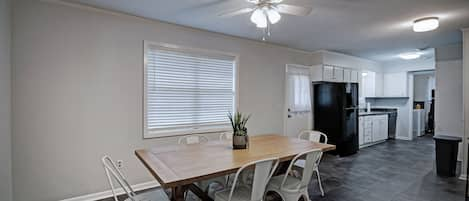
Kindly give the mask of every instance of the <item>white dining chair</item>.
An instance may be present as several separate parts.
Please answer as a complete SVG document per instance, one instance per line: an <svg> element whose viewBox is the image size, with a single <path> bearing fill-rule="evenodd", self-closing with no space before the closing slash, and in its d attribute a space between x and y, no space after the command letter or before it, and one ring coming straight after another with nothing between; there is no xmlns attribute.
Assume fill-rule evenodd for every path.
<svg viewBox="0 0 469 201"><path fill-rule="evenodd" d="M227 177L223 176L222 177L218 177L205 180L194 183L205 192L209 194L209 190L210 186L214 183L218 183L217 184L224 188L227 186ZM178 140L178 144L183 144L188 145L195 144L199 144L208 142L210 140L206 137L201 135L187 135L189 136L184 136L179 138Z"/></svg>
<svg viewBox="0 0 469 201"><path fill-rule="evenodd" d="M113 192L114 201L119 201L117 197L116 190L113 181L117 182L123 190L127 196L126 201L169 201L167 194L161 189L156 189L147 191L143 193L137 194L135 192L130 185L126 179L123 173L117 167L112 159L108 156L104 156L102 159L102 163L109 183L111 188L112 194Z"/></svg>
<svg viewBox="0 0 469 201"><path fill-rule="evenodd" d="M231 140L233 139L233 135L232 132L223 132L221 133L220 133L219 137L220 141L227 140Z"/></svg>
<svg viewBox="0 0 469 201"><path fill-rule="evenodd" d="M185 145L196 144L205 143L209 141L207 137L200 135L188 135L186 136L180 137L178 140L178 144L187 144Z"/></svg>
<svg viewBox="0 0 469 201"><path fill-rule="evenodd" d="M321 132L312 130L304 130L303 131L302 130L297 138L304 139L314 142L317 142L328 143L328 139L327 135ZM321 194L321 196L324 196L324 191L322 185L319 169L319 164L320 164L323 154L322 151L317 161L315 166L313 166L313 171L316 173L319 187ZM305 167L305 163L304 159L299 159L295 164L296 167L303 168ZM321 141L321 136L325 140Z"/></svg>
<svg viewBox="0 0 469 201"><path fill-rule="evenodd" d="M263 201L264 197L266 186L276 169L279 163L279 158L269 158L248 163L242 166L236 173L232 184L230 189L223 190L215 193L215 197L214 201ZM242 173L254 165L254 171L253 182L251 186L243 184L242 182L238 182Z"/></svg>
<svg viewBox="0 0 469 201"><path fill-rule="evenodd" d="M312 150L301 153L294 157L289 166L286 173L282 175L276 176L271 179L267 186L266 192L275 192L281 196L283 201L298 201L302 196L305 201L310 201L308 190L308 186L310 182L316 162L321 154L321 150L317 149ZM305 159L305 166L302 170L301 178L295 177L289 174L292 170L292 168L297 160L304 157Z"/></svg>

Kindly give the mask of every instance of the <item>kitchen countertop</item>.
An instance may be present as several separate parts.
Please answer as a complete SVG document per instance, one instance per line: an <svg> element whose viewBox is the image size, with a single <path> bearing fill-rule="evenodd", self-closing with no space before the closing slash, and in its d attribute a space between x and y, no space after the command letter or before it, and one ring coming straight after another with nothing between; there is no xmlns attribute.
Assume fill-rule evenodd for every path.
<svg viewBox="0 0 469 201"><path fill-rule="evenodd" d="M370 111L372 112L359 112L359 116L363 116L374 115L386 115L390 113L391 112L385 112L381 111L377 112Z"/></svg>
<svg viewBox="0 0 469 201"><path fill-rule="evenodd" d="M386 115L393 112L397 112L397 109L391 108L373 108L372 107L371 112L366 112L366 109L360 109L359 112L359 116L377 115Z"/></svg>

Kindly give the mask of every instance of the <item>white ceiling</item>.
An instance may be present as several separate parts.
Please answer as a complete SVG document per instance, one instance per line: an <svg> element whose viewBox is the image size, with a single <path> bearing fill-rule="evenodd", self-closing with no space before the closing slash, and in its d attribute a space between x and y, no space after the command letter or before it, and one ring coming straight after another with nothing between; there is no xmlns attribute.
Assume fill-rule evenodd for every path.
<svg viewBox="0 0 469 201"><path fill-rule="evenodd" d="M305 17L283 15L281 21L273 26L272 35L267 41L295 48L310 51L325 49L353 55L378 61L389 61L397 58L396 55L403 52L419 48L433 47L462 42L460 28L469 27L469 0L284 0L285 3L297 4L305 3L313 6L313 13ZM211 31L258 40L261 40L262 32L250 22L248 14L227 18L217 16L224 11L239 8L248 5L244 0L134 0L68 0L70 1L125 13ZM429 16L436 16L440 18L440 28L435 31L423 33L414 33L411 26L414 19Z"/></svg>

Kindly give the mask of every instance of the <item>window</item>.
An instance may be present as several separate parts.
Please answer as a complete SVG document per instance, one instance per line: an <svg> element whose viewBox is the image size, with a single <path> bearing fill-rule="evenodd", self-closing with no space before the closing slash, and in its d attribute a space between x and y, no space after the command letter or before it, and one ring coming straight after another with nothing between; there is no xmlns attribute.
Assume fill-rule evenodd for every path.
<svg viewBox="0 0 469 201"><path fill-rule="evenodd" d="M289 106L290 112L307 112L311 111L311 107L310 84L309 69L302 68L296 67L288 67L287 73L288 85L290 87L289 92L290 93L288 97L290 98L289 102Z"/></svg>
<svg viewBox="0 0 469 201"><path fill-rule="evenodd" d="M145 58L144 109L145 138L209 132L225 131L231 128L227 116L228 112L235 111L235 62L237 57L204 51L169 47L145 42Z"/></svg>

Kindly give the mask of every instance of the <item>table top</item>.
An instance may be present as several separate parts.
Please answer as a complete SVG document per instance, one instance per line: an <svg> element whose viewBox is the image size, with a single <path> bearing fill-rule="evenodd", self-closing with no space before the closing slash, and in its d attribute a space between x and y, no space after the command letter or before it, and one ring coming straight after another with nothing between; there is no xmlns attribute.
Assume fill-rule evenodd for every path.
<svg viewBox="0 0 469 201"><path fill-rule="evenodd" d="M198 181L216 177L236 172L240 167L249 162L272 157L278 157L282 161L292 160L294 156L302 152L314 149L320 149L323 151L330 151L335 149L335 145L312 142L295 138L291 138L284 136L271 134L269 135L260 135L250 137L250 145L248 149L237 150L233 150L231 144L231 140L221 141L211 141L202 144L182 145L178 144L168 145L147 149L136 150L135 153L142 162L163 187L168 188L190 184Z"/></svg>

